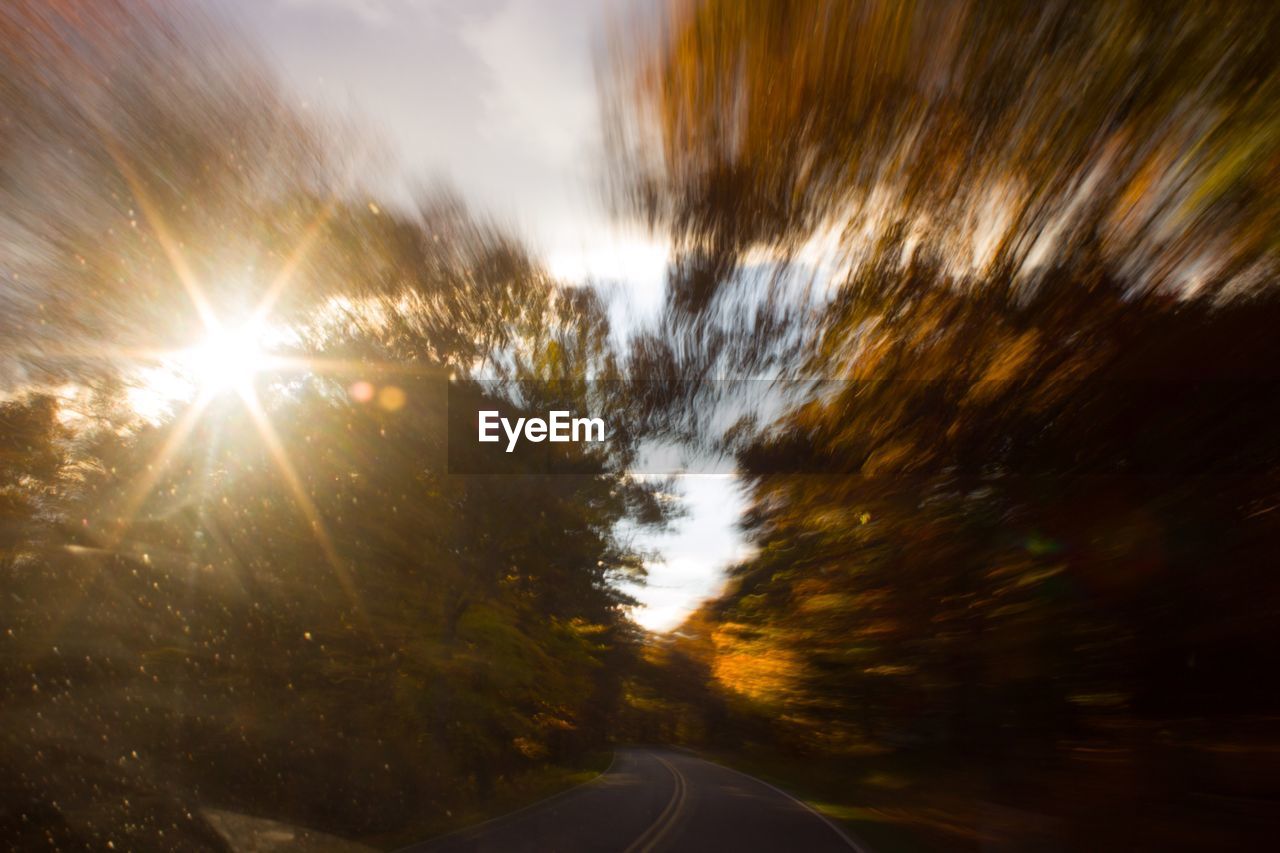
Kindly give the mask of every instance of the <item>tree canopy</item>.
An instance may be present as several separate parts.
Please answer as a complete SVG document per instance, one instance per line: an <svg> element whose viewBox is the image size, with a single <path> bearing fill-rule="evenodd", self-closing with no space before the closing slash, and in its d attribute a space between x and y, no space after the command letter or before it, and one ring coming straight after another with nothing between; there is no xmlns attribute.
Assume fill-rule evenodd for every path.
<svg viewBox="0 0 1280 853"><path fill-rule="evenodd" d="M1272 6L1116 3L706 2L679 4L640 37L617 43L604 97L612 122L614 196L621 211L643 216L675 246L664 316L632 353L635 369L690 378L669 399L717 404L742 392L702 377L769 375L790 395L781 411L765 407L718 439L734 457L752 503L742 525L756 553L732 569L726 590L685 623L671 652L705 673L723 698L703 701L720 720L725 699L769 729L739 720L744 738L770 739L817 756L910 746L973 757L987 795L1027 803L1051 767L1097 784L1075 744L1166 756L1134 763L1138 791L1265 790L1261 777L1195 775L1196 727L1178 722L1202 714L1219 721L1273 713L1280 698L1267 678L1280 592L1275 575L1277 476L1277 211L1269 191L1279 163L1280 16ZM1224 721L1214 744L1232 740Z"/></svg>

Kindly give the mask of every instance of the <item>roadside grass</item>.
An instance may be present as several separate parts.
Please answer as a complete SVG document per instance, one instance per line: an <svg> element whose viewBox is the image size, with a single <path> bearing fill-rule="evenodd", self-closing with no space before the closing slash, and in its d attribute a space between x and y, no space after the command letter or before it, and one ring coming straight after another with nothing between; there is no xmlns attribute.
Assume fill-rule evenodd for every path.
<svg viewBox="0 0 1280 853"><path fill-rule="evenodd" d="M1237 720L1231 737L1195 735L1195 725L1186 721L1162 743L1157 737L1087 738L1062 743L1053 755L1016 764L977 760L947 753L869 748L859 754L835 758L790 755L758 746L705 752L709 758L765 780L793 794L841 826L873 853L971 853L1000 850L1193 851L1220 849L1226 837L1234 850L1274 849L1280 826L1280 803L1266 792L1273 790L1280 744L1261 727L1274 719ZM1175 724L1165 720L1163 730L1148 721L1125 721L1126 725L1172 733ZM1222 728L1201 724L1207 733Z"/></svg>
<svg viewBox="0 0 1280 853"><path fill-rule="evenodd" d="M611 749L587 753L580 766L547 765L509 776L495 784L493 794L484 801L471 804L467 807L439 812L424 809L421 819L400 832L391 835L362 839L362 843L386 850L396 850L409 845L419 843L506 815L589 781L604 772L614 757Z"/></svg>
<svg viewBox="0 0 1280 853"><path fill-rule="evenodd" d="M948 796L944 789L955 776L943 768L927 767L907 756L889 752L838 760L803 758L760 749L751 749L741 752L712 751L703 753L710 759L770 782L808 804L845 830L872 853L968 853L982 849L984 840L972 805L962 797Z"/></svg>

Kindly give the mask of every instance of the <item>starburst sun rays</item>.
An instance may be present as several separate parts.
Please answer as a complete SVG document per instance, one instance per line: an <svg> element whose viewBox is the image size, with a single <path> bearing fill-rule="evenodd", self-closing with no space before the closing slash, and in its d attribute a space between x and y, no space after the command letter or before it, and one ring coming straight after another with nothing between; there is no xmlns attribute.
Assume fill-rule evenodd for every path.
<svg viewBox="0 0 1280 853"><path fill-rule="evenodd" d="M168 436L141 476L127 486L114 535L107 544L110 549L118 548L141 509L216 397L233 394L246 410L258 436L322 552L359 615L364 618L363 607L349 571L258 396L255 380L262 374L286 372L337 373L377 366L336 360L277 356L263 343L271 312L294 279L336 207L331 200L312 218L244 324L232 325L219 318L193 269L133 169L124 158L116 157L120 170L203 327L203 339L195 345L176 351L149 354L173 365L193 382L196 395L170 426Z"/></svg>

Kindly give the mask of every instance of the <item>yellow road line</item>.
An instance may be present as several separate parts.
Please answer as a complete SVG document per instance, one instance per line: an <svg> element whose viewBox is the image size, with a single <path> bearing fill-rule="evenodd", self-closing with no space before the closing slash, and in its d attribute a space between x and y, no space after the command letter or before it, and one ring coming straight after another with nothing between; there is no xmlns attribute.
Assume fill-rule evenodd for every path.
<svg viewBox="0 0 1280 853"><path fill-rule="evenodd" d="M670 763L659 756L654 756L672 775L675 785L671 799L656 820L623 853L651 853L676 824L687 799L687 784L684 776Z"/></svg>

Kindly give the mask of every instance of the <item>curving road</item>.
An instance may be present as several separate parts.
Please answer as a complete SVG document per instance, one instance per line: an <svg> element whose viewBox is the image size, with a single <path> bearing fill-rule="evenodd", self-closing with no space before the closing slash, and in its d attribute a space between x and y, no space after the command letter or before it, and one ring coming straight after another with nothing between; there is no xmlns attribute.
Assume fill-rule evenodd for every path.
<svg viewBox="0 0 1280 853"><path fill-rule="evenodd" d="M409 848L420 853L536 851L540 853L649 853L653 851L828 851L866 851L816 812L773 786L737 771L677 751L637 748L618 750L609 769L597 779L512 814Z"/></svg>

